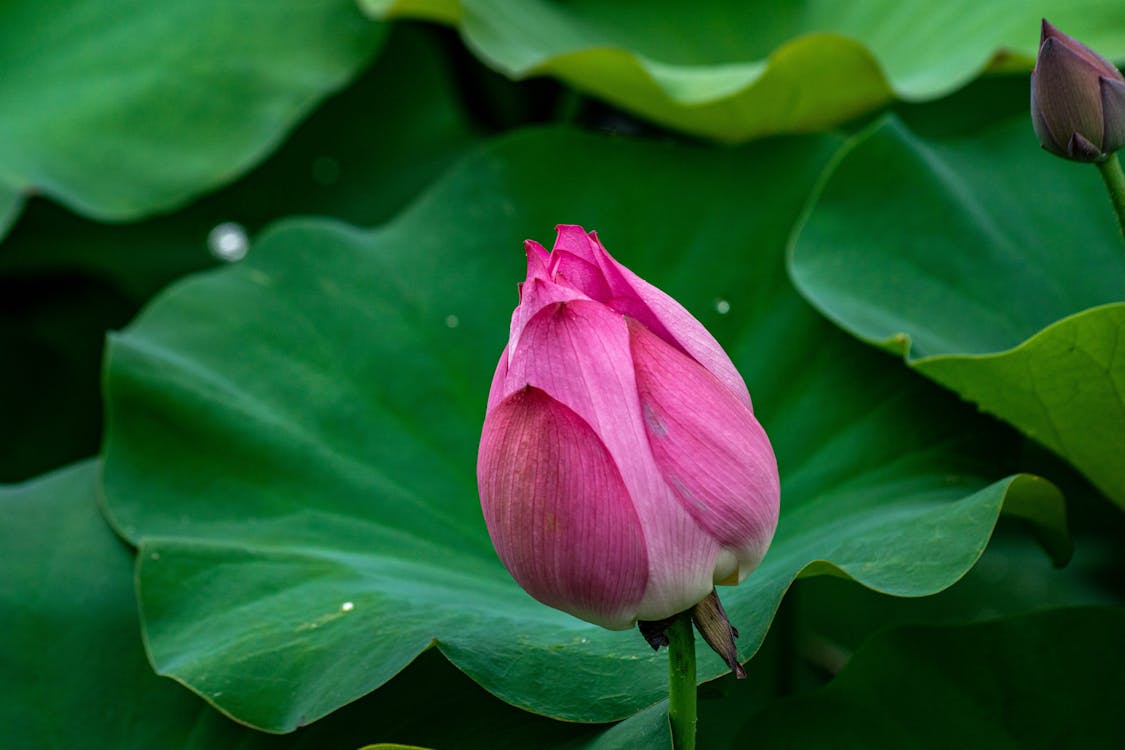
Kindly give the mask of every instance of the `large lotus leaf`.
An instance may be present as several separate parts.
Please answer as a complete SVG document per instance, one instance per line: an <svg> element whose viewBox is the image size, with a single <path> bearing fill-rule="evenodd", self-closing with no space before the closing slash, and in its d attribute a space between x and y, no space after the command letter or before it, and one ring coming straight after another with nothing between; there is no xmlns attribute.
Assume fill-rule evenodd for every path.
<svg viewBox="0 0 1125 750"><path fill-rule="evenodd" d="M208 249L208 235L220 222L239 222L251 238L270 221L293 214L323 214L363 223L377 223L394 215L479 138L464 109L458 105L450 76L442 64L435 29L396 27L374 66L300 125L272 157L237 182L171 215L123 225L108 225L81 218L48 201L34 200L0 250L0 380L0 391L22 394L0 406L0 481L22 480L98 451L101 434L100 370L105 329L122 328L146 300L175 277L217 263ZM393 106L395 116L379 124L378 137L372 137L371 110Z"/></svg>
<svg viewBox="0 0 1125 750"><path fill-rule="evenodd" d="M1049 156L1039 148L1025 118L1020 117L967 136L948 139L922 139L891 118L855 138L845 147L794 243L791 259L792 277L803 294L827 315L858 336L908 357L912 366L1015 425L1070 461L1118 503L1125 503L1125 473L1120 458L1120 431L1125 420L1122 381L1125 376L1119 346L1125 323L1125 279L1125 251L1097 172Z"/></svg>
<svg viewBox="0 0 1125 750"><path fill-rule="evenodd" d="M661 746L661 722L644 719L611 729L560 723L514 709L492 697L431 651L383 689L307 729L282 737L257 732L231 722L179 685L153 673L143 650L133 589L133 553L104 522L96 507L96 463L87 461L21 485L0 486L0 614L6 637L0 649L0 722L6 748L82 747L92 750L149 750L158 746L188 750L292 750L358 747L375 737L438 747L477 748L585 748L604 750Z"/></svg>
<svg viewBox="0 0 1125 750"><path fill-rule="evenodd" d="M98 219L125 220L172 207L209 188L228 181L277 145L287 130L329 92L340 86L370 59L384 35L384 29L363 19L349 0L284 0L266 3L231 3L220 0L178 0L156 3L145 0L5 0L0 9L0 182L20 190L45 194L79 212Z"/></svg>
<svg viewBox="0 0 1125 750"><path fill-rule="evenodd" d="M382 229L367 232L328 221L294 221L269 233L245 263L175 285L111 342L106 375L108 410L104 483L113 523L140 548L138 580L145 629L156 669L185 682L219 708L257 726L283 730L303 724L382 684L432 643L482 686L513 704L569 720L602 721L625 716L658 700L666 688L666 658L651 653L635 632L608 632L538 604L512 583L490 547L477 502L474 465L484 401L523 271L522 239L550 239L555 222L577 222L596 229L623 261L682 300L724 343L751 385L759 418L771 435L782 472L783 511L777 538L761 569L740 587L723 590L728 611L742 632L741 657L755 653L784 590L800 572L841 571L871 587L901 595L931 594L958 579L981 554L1002 506L1037 523L1057 555L1066 556L1060 497L1048 483L1024 475L994 483L978 456L1001 454L1005 438L955 399L833 328L801 300L786 280L785 239L837 140L813 136L724 151L602 138L566 131L530 131L504 139L460 165L403 215ZM703 680L723 673L723 663L705 648L700 653Z"/></svg>
<svg viewBox="0 0 1125 750"><path fill-rule="evenodd" d="M32 201L0 251L0 275L20 275L73 272L102 277L141 302L179 275L215 264L208 247L208 233L222 222L238 222L252 237L271 221L294 215L325 215L363 224L378 224L392 217L480 138L466 107L462 106L437 29L401 25L393 29L373 66L328 100L288 135L276 152L241 179L168 216L121 225L109 225L82 219L47 201Z"/></svg>
<svg viewBox="0 0 1125 750"><path fill-rule="evenodd" d="M657 0L643 3L608 3L594 0L358 0L373 16L427 18L458 26L468 46L495 69L515 78L546 74L663 125L732 142L770 133L816 130L840 123L897 97L912 100L936 98L959 87L990 67L1030 69L1037 49L1040 19L1044 16L1111 57L1125 59L1125 15L1118 0L946 0L866 0L857 3L826 0L798 3Z"/></svg>
<svg viewBox="0 0 1125 750"><path fill-rule="evenodd" d="M801 580L795 600L800 628L810 642L806 651L827 657L818 666L832 670L832 661L857 649L875 632L893 625L925 623L931 625L952 625L1055 608L1083 605L1125 605L1125 593L1118 583L1125 574L1125 555L1119 551L1119 535L1102 538L1075 535L1074 557L1065 568L1056 568L1030 539L1010 528L996 534L976 566L957 583L939 594L922 598L884 597L844 579L826 576Z"/></svg>
<svg viewBox="0 0 1125 750"><path fill-rule="evenodd" d="M1119 641L1125 625L1125 608L1069 608L960 627L903 627L880 633L858 652L845 670L824 689L768 706L748 722L736 746L865 748L880 747L944 748L957 747L1017 748L1120 747L1125 741L1125 726L1120 719L1120 686L1125 660Z"/></svg>

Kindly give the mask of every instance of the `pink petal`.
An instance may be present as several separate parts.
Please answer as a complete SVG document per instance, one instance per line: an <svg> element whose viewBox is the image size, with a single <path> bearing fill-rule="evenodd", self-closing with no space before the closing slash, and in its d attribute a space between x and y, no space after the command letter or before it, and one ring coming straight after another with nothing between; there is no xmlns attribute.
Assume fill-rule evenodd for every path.
<svg viewBox="0 0 1125 750"><path fill-rule="evenodd" d="M504 387L508 371L508 347L506 344L501 354L490 387L486 409L486 413L490 412L505 397Z"/></svg>
<svg viewBox="0 0 1125 750"><path fill-rule="evenodd" d="M564 250L556 249L553 254L554 266L554 278L557 283L579 290L588 297L599 302L606 303L611 299L612 293L602 273L598 267L575 255Z"/></svg>
<svg viewBox="0 0 1125 750"><path fill-rule="evenodd" d="M560 224L555 227L557 235L553 250L553 255L563 250L593 265L597 266L597 245L581 226L575 225ZM556 270L552 266L552 271Z"/></svg>
<svg viewBox="0 0 1125 750"><path fill-rule="evenodd" d="M637 614L643 619L660 619L691 607L710 591L719 549L718 543L701 529L673 495L655 463L643 423L625 318L599 303L582 299L546 306L527 322L517 346L510 350L506 389L509 394L527 385L541 389L585 420L608 450L619 471L635 507L646 539L650 569L648 587Z"/></svg>
<svg viewBox="0 0 1125 750"><path fill-rule="evenodd" d="M676 497L692 518L724 547L733 550L738 560L738 581L745 577L760 561L774 533L778 518L780 490L776 461L767 436L747 406L700 365L656 336L635 320L628 321L640 403L651 448L657 464Z"/></svg>
<svg viewBox="0 0 1125 750"><path fill-rule="evenodd" d="M580 291L558 284L544 277L530 276L529 270L529 277L521 287L521 301L512 315L508 347L510 353L518 343L528 321L544 307L560 302L587 298Z"/></svg>
<svg viewBox="0 0 1125 750"><path fill-rule="evenodd" d="M604 445L585 420L538 388L526 387L507 397L486 417L478 459L478 480L484 516L495 548L510 573L529 594L546 604L612 630L631 628L646 587L648 568L643 532L621 475Z"/></svg>
<svg viewBox="0 0 1125 750"><path fill-rule="evenodd" d="M529 279L535 277L550 278L550 273L549 269L551 262L550 253L539 243L533 240L525 240L524 245L528 263L526 278Z"/></svg>
<svg viewBox="0 0 1125 750"><path fill-rule="evenodd" d="M662 339L682 350L706 368L752 410L752 403L746 384L726 353L706 328L675 300L661 290L645 281L614 259L601 244L595 233L591 233L592 241L596 243L598 263L606 277L614 296L610 304L614 309L638 320Z"/></svg>

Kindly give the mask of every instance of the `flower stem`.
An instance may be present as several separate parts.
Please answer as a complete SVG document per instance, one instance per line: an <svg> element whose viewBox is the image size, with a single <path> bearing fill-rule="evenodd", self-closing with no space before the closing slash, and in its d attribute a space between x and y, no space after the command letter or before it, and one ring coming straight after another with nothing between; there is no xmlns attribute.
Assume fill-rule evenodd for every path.
<svg viewBox="0 0 1125 750"><path fill-rule="evenodd" d="M694 750L697 718L696 679L696 664L694 634L690 610L677 615L667 630L669 657L669 718L674 750Z"/></svg>
<svg viewBox="0 0 1125 750"><path fill-rule="evenodd" d="M1104 181L1119 222L1123 237L1125 239L1125 174L1116 153L1110 155L1105 161L1097 164L1099 170Z"/></svg>

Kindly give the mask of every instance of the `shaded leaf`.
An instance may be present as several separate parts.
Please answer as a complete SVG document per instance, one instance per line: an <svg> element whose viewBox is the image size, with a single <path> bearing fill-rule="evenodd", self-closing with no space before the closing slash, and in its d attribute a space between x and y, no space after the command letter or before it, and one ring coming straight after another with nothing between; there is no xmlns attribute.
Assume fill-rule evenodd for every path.
<svg viewBox="0 0 1125 750"><path fill-rule="evenodd" d="M871 0L862 3L678 2L663 0L641 4L536 0L358 0L374 17L415 17L456 25L469 47L494 68L516 79L546 74L665 126L732 142L766 134L827 128L897 98L911 100L930 99L949 93L990 68L1030 70L1037 50L1040 18L1045 16L1111 58L1125 58L1125 25L1115 0L994 0L990 3Z"/></svg>
<svg viewBox="0 0 1125 750"><path fill-rule="evenodd" d="M43 193L90 217L107 220L132 219L179 205L198 193L230 180L274 148L288 129L329 92L341 86L369 60L383 38L384 28L364 20L348 0L291 0L261 4L232 4L213 0L152 3L135 0L108 3L95 0L9 0L0 6L0 102L0 174L10 187Z"/></svg>
<svg viewBox="0 0 1125 750"><path fill-rule="evenodd" d="M133 589L133 554L105 524L96 507L96 462L85 462L21 485L0 487L0 581L0 619L5 625L5 642L0 648L0 721L7 745L14 748L79 747L95 750L147 750L158 746L200 750L239 748L246 750L293 750L360 746L375 736L442 747L475 748L569 747L636 748L622 730L561 724L511 708L488 695L434 652L427 653L377 694L347 707L323 722L283 737L257 732L229 721L176 683L153 673L142 648ZM647 739L644 747L659 747Z"/></svg>
<svg viewBox="0 0 1125 750"><path fill-rule="evenodd" d="M1120 674L1125 668L1125 657L1118 645L1125 622L1125 608L1067 608L960 627L903 627L876 635L830 685L818 691L773 704L749 720L737 743L778 748L828 746L845 748L896 747L943 748L965 746L1003 748L1112 747L1125 742L1125 727L1118 718Z"/></svg>
<svg viewBox="0 0 1125 750"><path fill-rule="evenodd" d="M0 388L5 395L0 401L0 482L18 481L59 466L96 450L101 438L100 406L100 371L105 329L124 326L135 312L137 305L108 284L71 274L10 278L0 275Z"/></svg>
<svg viewBox="0 0 1125 750"><path fill-rule="evenodd" d="M652 653L635 632L607 632L535 603L511 581L491 550L476 497L474 460L488 384L507 332L526 236L549 240L554 222L576 222L596 229L618 257L693 309L726 346L750 383L758 416L772 438L781 469L783 506L777 538L762 567L742 586L722 592L726 609L743 634L740 655L746 660L758 648L784 590L799 573L843 572L872 587L902 595L928 595L955 582L978 558L1003 507L1037 523L1059 560L1068 554L1060 497L1051 485L1026 475L990 484L1006 438L929 384L835 330L798 297L786 280L783 247L809 190L838 141L827 137L793 139L722 151L608 139L564 131L531 131L508 137L462 163L405 213L381 230L363 231L331 222L295 221L271 231L246 263L178 284L113 341L106 366L109 412L104 482L113 523L140 548L139 585L146 633L158 671L175 675L222 709L254 725L284 730L316 718L382 684L432 643L469 676L505 701L549 715L584 721L619 719L659 700L666 688L666 656ZM700 652L700 678L719 676L726 666L706 649Z"/></svg>
<svg viewBox="0 0 1125 750"><path fill-rule="evenodd" d="M1122 464L1122 427L1125 421L1125 302L1093 308L1057 322L1010 351L973 357L939 356L919 360L915 365L919 371L981 405L983 409L1006 420L1069 460L1109 497L1125 508L1125 468Z"/></svg>
<svg viewBox="0 0 1125 750"><path fill-rule="evenodd" d="M11 225L15 222L23 208L24 198L21 192L17 189L0 182L0 239L4 236Z"/></svg>
<svg viewBox="0 0 1125 750"><path fill-rule="evenodd" d="M144 301L175 277L217 263L208 249L208 234L222 222L236 221L253 237L268 222L292 214L323 214L360 222L379 222L391 216L479 138L458 102L435 35L423 29L395 29L375 66L303 123L271 158L238 182L172 215L127 225L106 225L77 217L42 199L34 200L0 251L0 354L6 366L0 373L0 388L23 395L0 404L0 482L21 480L91 454L98 450L101 435L100 368L104 331L124 326ZM395 115L375 124L370 114L382 111Z"/></svg>
<svg viewBox="0 0 1125 750"><path fill-rule="evenodd" d="M843 149L791 249L792 278L804 295L833 320L864 339L905 356L913 367L1008 421L1068 459L1119 504L1125 503L1125 476L1117 445L1124 412L1119 348L1125 316L1119 303L1125 295L1125 253L1097 174L1042 153L1024 117L970 135L947 139L922 139L891 118L857 137Z"/></svg>

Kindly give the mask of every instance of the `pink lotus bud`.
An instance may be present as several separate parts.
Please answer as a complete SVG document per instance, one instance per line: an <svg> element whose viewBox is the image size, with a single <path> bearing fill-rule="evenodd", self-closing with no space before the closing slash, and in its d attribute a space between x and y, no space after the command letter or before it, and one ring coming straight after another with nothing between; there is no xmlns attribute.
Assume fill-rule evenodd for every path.
<svg viewBox="0 0 1125 750"><path fill-rule="evenodd" d="M1042 23L1041 41L1035 68L1031 75L1031 111L1034 128L1042 146L1050 152L1068 159L1085 162L1100 162L1125 145L1125 79L1117 68L1086 46L1059 31L1044 19Z"/></svg>
<svg viewBox="0 0 1125 750"><path fill-rule="evenodd" d="M478 459L478 482L484 517L499 557L519 584L539 601L610 629L627 629L638 619L657 621L688 609L710 594L715 583L737 584L761 562L776 527L779 507L779 481L774 453L753 412L746 385L719 344L683 307L615 261L592 233L563 224L551 254L536 242L527 241L528 270L512 320L510 337L492 382Z"/></svg>

